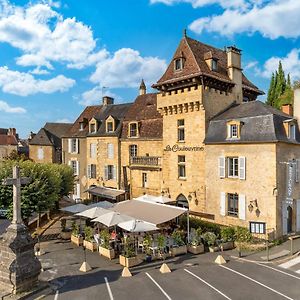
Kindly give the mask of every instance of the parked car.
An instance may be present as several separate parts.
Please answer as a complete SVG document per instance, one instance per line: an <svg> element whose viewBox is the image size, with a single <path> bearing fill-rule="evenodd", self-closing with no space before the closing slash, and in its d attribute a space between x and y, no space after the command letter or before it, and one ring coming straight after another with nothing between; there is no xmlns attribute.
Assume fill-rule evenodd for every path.
<svg viewBox="0 0 300 300"><path fill-rule="evenodd" d="M6 209L0 209L0 218L6 218L6 217L8 210Z"/></svg>

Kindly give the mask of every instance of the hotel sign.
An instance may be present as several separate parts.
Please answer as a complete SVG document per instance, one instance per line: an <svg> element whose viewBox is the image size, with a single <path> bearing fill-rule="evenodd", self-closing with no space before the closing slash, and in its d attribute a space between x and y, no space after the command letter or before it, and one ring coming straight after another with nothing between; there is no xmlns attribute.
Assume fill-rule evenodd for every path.
<svg viewBox="0 0 300 300"><path fill-rule="evenodd" d="M294 184L295 179L294 164L293 162L289 162L287 165L287 180L286 184L287 188L287 199L291 199L293 198Z"/></svg>
<svg viewBox="0 0 300 300"><path fill-rule="evenodd" d="M183 146L176 144L174 145L167 145L164 150L164 151L173 152L195 152L204 151L204 147L196 146Z"/></svg>

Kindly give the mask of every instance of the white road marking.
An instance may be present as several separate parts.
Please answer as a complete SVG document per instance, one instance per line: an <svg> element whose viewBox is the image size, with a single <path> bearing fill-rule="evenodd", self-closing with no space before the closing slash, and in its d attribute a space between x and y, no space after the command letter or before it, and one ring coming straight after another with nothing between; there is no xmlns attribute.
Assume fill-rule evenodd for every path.
<svg viewBox="0 0 300 300"><path fill-rule="evenodd" d="M59 290L57 290L55 294L54 300L58 300Z"/></svg>
<svg viewBox="0 0 300 300"><path fill-rule="evenodd" d="M291 260L279 265L279 267L287 269L299 263L300 263L300 256L298 257L297 257L293 259L291 259Z"/></svg>
<svg viewBox="0 0 300 300"><path fill-rule="evenodd" d="M294 272L298 273L296 274L300 274L300 270L298 270Z"/></svg>
<svg viewBox="0 0 300 300"><path fill-rule="evenodd" d="M171 298L158 283L152 278L150 274L146 272L145 274L149 277L152 281L160 290L166 297L168 300L172 300Z"/></svg>
<svg viewBox="0 0 300 300"><path fill-rule="evenodd" d="M294 278L300 280L300 277L296 276L292 274L290 274L281 270L279 270L273 267L270 267L270 266L258 263L256 263L257 265L267 268L274 270L278 272Z"/></svg>
<svg viewBox="0 0 300 300"><path fill-rule="evenodd" d="M186 269L184 269L186 272L193 276L207 285L221 295L225 298L229 300L231 300L231 298L230 298L223 293L219 290L201 278L195 274L190 271Z"/></svg>
<svg viewBox="0 0 300 300"><path fill-rule="evenodd" d="M229 268L223 265L221 265L219 266L227 270L237 274L251 281L255 282L255 283L264 287L285 298L290 300L294 300L294 299L287 296L272 288L252 278L237 271Z"/></svg>
<svg viewBox="0 0 300 300"><path fill-rule="evenodd" d="M106 283L106 285L110 299L110 300L114 300L114 299L109 283L107 277L104 277L104 279Z"/></svg>

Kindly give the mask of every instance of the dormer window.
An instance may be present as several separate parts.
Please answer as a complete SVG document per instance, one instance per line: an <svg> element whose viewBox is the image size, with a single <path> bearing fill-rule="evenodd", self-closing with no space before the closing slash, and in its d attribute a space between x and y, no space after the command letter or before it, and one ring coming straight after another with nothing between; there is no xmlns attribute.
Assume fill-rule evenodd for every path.
<svg viewBox="0 0 300 300"><path fill-rule="evenodd" d="M240 137L240 132L241 122L232 120L234 121L227 122L227 139L239 139Z"/></svg>
<svg viewBox="0 0 300 300"><path fill-rule="evenodd" d="M178 71L183 69L183 58L177 58L179 59L175 59L174 63L174 67L175 71Z"/></svg>
<svg viewBox="0 0 300 300"><path fill-rule="evenodd" d="M130 123L129 126L129 137L138 137L138 123L136 122L132 123Z"/></svg>
<svg viewBox="0 0 300 300"><path fill-rule="evenodd" d="M113 122L109 121L111 122L107 122L107 130L108 134L109 132L113 132L114 130L113 126Z"/></svg>
<svg viewBox="0 0 300 300"><path fill-rule="evenodd" d="M230 138L238 138L238 126L236 124L232 124L231 126L230 124Z"/></svg>
<svg viewBox="0 0 300 300"><path fill-rule="evenodd" d="M286 135L289 140L294 141L296 140L296 128L297 124L295 120L293 119L289 119L284 121L283 122L283 123Z"/></svg>
<svg viewBox="0 0 300 300"><path fill-rule="evenodd" d="M97 124L94 123L90 124L90 133L96 133L96 125Z"/></svg>
<svg viewBox="0 0 300 300"><path fill-rule="evenodd" d="M217 71L218 67L218 64L216 59L212 59L212 60L211 64L212 63L211 67L212 71Z"/></svg>
<svg viewBox="0 0 300 300"><path fill-rule="evenodd" d="M83 131L85 126L84 122L80 122L79 125L80 126L79 130L82 131Z"/></svg>
<svg viewBox="0 0 300 300"><path fill-rule="evenodd" d="M289 139L294 140L296 139L296 127L294 123L290 123L292 124L289 124Z"/></svg>

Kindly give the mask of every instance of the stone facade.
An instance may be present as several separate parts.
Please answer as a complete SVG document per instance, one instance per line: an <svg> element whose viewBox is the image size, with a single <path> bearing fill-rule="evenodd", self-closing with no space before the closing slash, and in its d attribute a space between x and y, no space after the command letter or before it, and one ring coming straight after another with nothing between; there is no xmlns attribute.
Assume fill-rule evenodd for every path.
<svg viewBox="0 0 300 300"><path fill-rule="evenodd" d="M29 158L35 161L35 162L44 163L58 163L60 162L59 159L56 154L54 146L33 145L32 145L29 145Z"/></svg>

